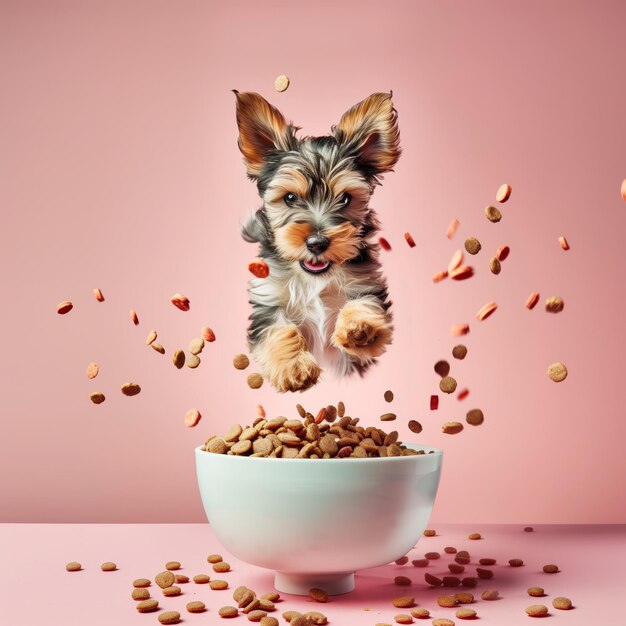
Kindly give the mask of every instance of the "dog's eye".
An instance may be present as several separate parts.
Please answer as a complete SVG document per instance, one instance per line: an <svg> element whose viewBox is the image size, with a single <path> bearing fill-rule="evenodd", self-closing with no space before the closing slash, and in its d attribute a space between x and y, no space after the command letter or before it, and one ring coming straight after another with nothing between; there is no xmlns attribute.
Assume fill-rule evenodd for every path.
<svg viewBox="0 0 626 626"><path fill-rule="evenodd" d="M339 204L342 206L347 206L349 203L351 199L351 195L347 193L343 193L339 200Z"/></svg>
<svg viewBox="0 0 626 626"><path fill-rule="evenodd" d="M288 206L292 206L297 201L298 197L295 193L291 192L289 192L284 196L284 200L285 202Z"/></svg>

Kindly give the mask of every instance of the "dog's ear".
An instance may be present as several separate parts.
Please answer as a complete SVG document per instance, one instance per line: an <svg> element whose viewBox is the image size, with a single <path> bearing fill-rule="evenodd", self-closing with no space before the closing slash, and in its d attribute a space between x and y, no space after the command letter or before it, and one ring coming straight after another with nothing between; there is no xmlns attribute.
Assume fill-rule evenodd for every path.
<svg viewBox="0 0 626 626"><path fill-rule="evenodd" d="M399 144L399 132L397 124L397 113L393 106L392 93L374 93L348 110L342 117L338 125L332 128L333 133L339 145L343 147L347 154L353 154L356 158L357 163L369 176L374 177L385 172L391 171L397 162L401 152Z"/></svg>
<svg viewBox="0 0 626 626"><path fill-rule="evenodd" d="M271 149L289 150L294 128L292 125L288 125L282 114L257 93L247 92L241 93L233 89L236 96L236 115L239 132L238 145L244 157L248 175L252 179L256 179L260 174L266 153Z"/></svg>

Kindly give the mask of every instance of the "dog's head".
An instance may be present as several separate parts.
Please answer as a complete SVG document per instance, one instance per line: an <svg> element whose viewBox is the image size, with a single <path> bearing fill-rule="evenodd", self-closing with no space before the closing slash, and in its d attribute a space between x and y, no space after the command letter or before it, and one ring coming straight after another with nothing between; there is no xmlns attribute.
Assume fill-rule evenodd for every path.
<svg viewBox="0 0 626 626"><path fill-rule="evenodd" d="M288 123L279 111L258 94L235 92L237 101L238 144L243 156L249 178L256 181L264 206L257 219L244 227L244 237L250 241L270 242L271 246L285 262L297 264L307 273L320 274L329 270L333 264L340 264L356 257L364 244L363 238L372 222L369 207L370 197L382 174L392 170L400 155L397 115L389 93L375 93L347 111L329 136L296 138L296 133L300 128Z"/></svg>

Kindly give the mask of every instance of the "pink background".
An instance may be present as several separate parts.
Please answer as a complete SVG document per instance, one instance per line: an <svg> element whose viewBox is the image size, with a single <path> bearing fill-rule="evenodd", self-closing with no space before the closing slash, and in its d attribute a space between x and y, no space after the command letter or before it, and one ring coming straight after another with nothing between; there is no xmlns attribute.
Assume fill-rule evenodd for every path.
<svg viewBox="0 0 626 626"><path fill-rule="evenodd" d="M626 92L624 84L624 2L440 2L176 2L151 0L127 2L4 1L0 2L1 126L0 235L3 275L0 412L2 418L1 521L149 522L203 521L195 479L193 447L235 421L251 421L259 402L272 414L291 414L298 400L312 410L343 398L350 414L372 424L389 408L381 395L393 388L401 438L445 447L444 471L432 522L626 522L623 399L624 303L623 242L626 214L619 187L626 174ZM278 395L267 386L253 392L230 360L245 347L247 262L257 251L239 238L239 221L260 203L237 150L233 88L260 92L308 134L325 134L345 110L373 92L393 89L404 154L373 199L393 249L383 259L394 302L395 344L365 380L325 381L303 395ZM466 361L454 361L452 373L471 393L468 399L442 398L439 412L428 411L429 394L438 392L433 362L451 355L450 325L469 321ZM478 274L467 282L433 284L431 278L471 234L481 240L484 250L471 260ZM186 345L208 323L219 339L205 349L199 369L177 371L170 362L173 350ZM485 410L485 424L452 437L441 434L441 422L459 419L473 406ZM565 311L557 316L523 307L532 290L565 298ZM490 224L482 213L503 181L514 187L500 224ZM498 277L488 272L488 259L503 242L513 250ZM568 364L569 378L558 386L547 378L546 367L558 359ZM192 405L205 415L197 429L186 429L181 419ZM183 314L168 303L177 290L191 298L192 310ZM498 302L498 312L480 324L473 315L489 299ZM163 358L144 344L153 327L169 353ZM123 398L118 387L131 380L142 384L140 396ZM285 72L293 85L280 95L273 90L273 79ZM70 315L57 316L55 305L68 298L76 304ZM102 367L97 380L89 381L83 372L92 359ZM405 427L409 419L421 420L425 431L417 438ZM444 234L454 216L462 223L452 242ZM88 395L97 389L108 395L105 404L93 406ZM418 245L410 250L402 237L409 229ZM556 241L564 234L573 248L564 253ZM107 302L95 302L92 288L102 288ZM129 308L138 310L140 326L131 325Z"/></svg>

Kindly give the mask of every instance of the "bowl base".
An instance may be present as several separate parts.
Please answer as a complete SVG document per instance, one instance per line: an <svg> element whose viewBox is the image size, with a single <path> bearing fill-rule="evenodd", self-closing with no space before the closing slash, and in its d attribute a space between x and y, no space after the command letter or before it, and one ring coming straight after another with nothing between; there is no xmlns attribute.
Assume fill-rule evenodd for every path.
<svg viewBox="0 0 626 626"><path fill-rule="evenodd" d="M274 585L277 591L295 595L308 595L311 588L317 588L322 589L330 595L336 595L348 593L355 589L354 573L312 574L300 574L276 572L275 577Z"/></svg>

